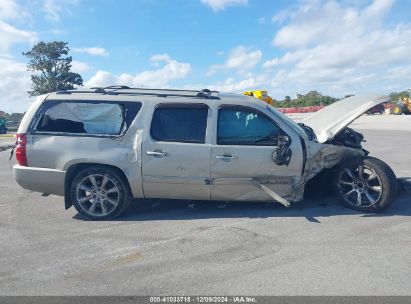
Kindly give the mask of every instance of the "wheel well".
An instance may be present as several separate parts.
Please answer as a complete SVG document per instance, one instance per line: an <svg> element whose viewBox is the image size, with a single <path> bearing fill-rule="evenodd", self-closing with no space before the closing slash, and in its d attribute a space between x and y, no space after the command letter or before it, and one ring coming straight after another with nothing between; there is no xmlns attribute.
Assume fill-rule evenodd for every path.
<svg viewBox="0 0 411 304"><path fill-rule="evenodd" d="M69 167L66 173L64 188L65 190L65 197L64 195L65 201L65 209L69 209L72 205L70 194L70 186L74 178L78 172L85 168L93 166L93 167L108 168L117 172L121 177L131 192L131 190L128 179L123 171L119 168L115 166L105 164L93 163L77 163L79 164L74 164Z"/></svg>
<svg viewBox="0 0 411 304"><path fill-rule="evenodd" d="M335 171L335 167L328 169L324 169L306 183L304 187L304 198L309 199L317 199L326 197L333 194L333 190L332 183L334 177Z"/></svg>

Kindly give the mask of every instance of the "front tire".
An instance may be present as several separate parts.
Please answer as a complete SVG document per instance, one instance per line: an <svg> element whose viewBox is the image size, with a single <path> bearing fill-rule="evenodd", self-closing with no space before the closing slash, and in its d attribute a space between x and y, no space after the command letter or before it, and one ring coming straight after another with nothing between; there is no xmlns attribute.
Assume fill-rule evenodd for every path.
<svg viewBox="0 0 411 304"><path fill-rule="evenodd" d="M117 171L110 168L96 166L92 166L80 170L74 178L70 187L70 194L73 204L78 212L90 219L95 220L107 220L117 217L125 211L129 205L131 198L129 187L122 177Z"/></svg>
<svg viewBox="0 0 411 304"><path fill-rule="evenodd" d="M336 193L342 204L352 209L369 212L379 212L391 205L397 194L397 190L398 186L395 174L390 167L381 160L371 157L363 157L365 158L349 159L338 167L335 176L334 185Z"/></svg>

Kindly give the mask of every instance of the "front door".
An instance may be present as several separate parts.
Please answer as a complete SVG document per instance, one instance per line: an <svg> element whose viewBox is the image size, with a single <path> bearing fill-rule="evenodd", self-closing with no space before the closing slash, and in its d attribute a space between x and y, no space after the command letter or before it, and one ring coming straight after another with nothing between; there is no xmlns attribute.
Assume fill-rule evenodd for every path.
<svg viewBox="0 0 411 304"><path fill-rule="evenodd" d="M273 119L259 110L251 107L223 105L218 108L217 133L212 147L211 176L212 183L211 194L211 199L216 200L272 201L274 200L269 190L274 192L283 198L290 198L293 193L292 185L298 182L301 175L303 164L303 158L301 142L298 136L293 132L286 133ZM279 144L279 139L286 135L289 140L289 146L291 153L289 161L281 165L277 164L273 161L273 153Z"/></svg>
<svg viewBox="0 0 411 304"><path fill-rule="evenodd" d="M191 199L210 200L210 163L211 147L210 142L211 136L207 132L207 122L211 119L210 111L207 105L182 103L170 104L158 104L154 110L150 131L145 133L142 145L142 165L143 187L145 197L158 198Z"/></svg>

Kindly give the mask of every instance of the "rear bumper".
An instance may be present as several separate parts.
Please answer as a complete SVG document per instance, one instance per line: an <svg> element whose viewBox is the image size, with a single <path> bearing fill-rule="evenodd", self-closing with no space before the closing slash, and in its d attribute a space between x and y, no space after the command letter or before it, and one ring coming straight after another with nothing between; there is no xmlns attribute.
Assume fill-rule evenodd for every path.
<svg viewBox="0 0 411 304"><path fill-rule="evenodd" d="M18 165L14 165L13 172L14 178L19 185L25 189L37 192L46 193L64 196L64 186L66 171L62 171L54 169L45 168L27 167Z"/></svg>

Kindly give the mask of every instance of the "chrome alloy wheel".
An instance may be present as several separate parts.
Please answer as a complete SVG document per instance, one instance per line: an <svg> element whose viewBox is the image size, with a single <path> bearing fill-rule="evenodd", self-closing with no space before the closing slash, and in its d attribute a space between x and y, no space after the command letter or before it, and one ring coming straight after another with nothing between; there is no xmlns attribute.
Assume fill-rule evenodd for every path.
<svg viewBox="0 0 411 304"><path fill-rule="evenodd" d="M348 168L346 168L340 172L338 179L338 188L343 198L347 203L356 207L369 207L375 205L380 199L383 193L383 189L382 182L376 171L364 165L359 165Z"/></svg>
<svg viewBox="0 0 411 304"><path fill-rule="evenodd" d="M105 216L111 213L118 205L120 198L120 191L116 184L106 175L96 174L86 176L79 184L76 191L77 195L76 198L81 208L87 213L94 216Z"/></svg>

